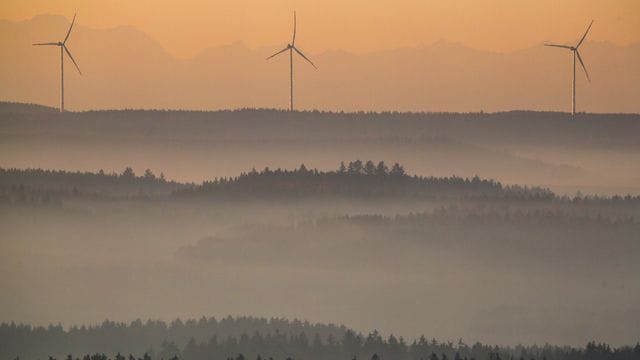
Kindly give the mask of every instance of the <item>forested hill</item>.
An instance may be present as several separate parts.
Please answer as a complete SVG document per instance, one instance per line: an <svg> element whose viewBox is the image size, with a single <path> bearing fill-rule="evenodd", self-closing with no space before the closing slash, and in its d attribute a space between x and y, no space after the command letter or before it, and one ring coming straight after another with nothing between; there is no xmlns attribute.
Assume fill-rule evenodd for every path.
<svg viewBox="0 0 640 360"><path fill-rule="evenodd" d="M30 198L35 201L48 197L87 195L112 196L142 196L165 195L188 185L166 180L163 174L156 175L150 170L146 170L143 175L136 175L132 168L128 167L121 173L107 173L101 170L97 173L87 172L72 172L57 170L33 169L8 169L0 168L0 198L5 197L5 200L26 201Z"/></svg>
<svg viewBox="0 0 640 360"><path fill-rule="evenodd" d="M303 165L294 170L266 169L259 172L255 170L232 178L223 178L206 181L199 185L180 183L166 180L162 174L158 175L147 169L143 175L138 175L128 166L122 173L88 172L72 172L37 169L0 169L0 200L11 202L46 202L52 199L75 196L128 197L148 197L173 195L177 198L191 198L239 200L256 199L289 199L325 196L366 199L411 198L500 198L534 200L549 200L556 197L551 191L537 187L505 186L496 181L478 178L444 177L426 177L407 174L403 166L397 163L390 167L381 162L355 160L346 165L342 163L336 171L309 170Z"/></svg>
<svg viewBox="0 0 640 360"><path fill-rule="evenodd" d="M294 170L271 169L267 168L259 172L254 169L237 177L217 179L192 188L181 189L175 193L179 196L229 198L295 198L317 196L336 196L366 199L375 198L444 198L448 197L461 198L514 198L533 200L549 200L554 198L554 194L546 189L515 186L504 186L498 182L474 177L470 179L453 176L441 178L408 175L401 164L396 163L390 168L382 161L376 164L372 161L363 162L357 159L346 165L342 162L337 171L327 171L309 170L303 165Z"/></svg>
<svg viewBox="0 0 640 360"><path fill-rule="evenodd" d="M640 114L578 114L574 117L567 113L527 111L515 111L495 113L419 113L397 112L337 112L303 111L290 112L271 109L247 109L208 111L166 110L105 110L59 113L55 109L38 105L0 102L0 134L13 135L79 136L111 138L169 139L173 140L212 141L246 139L312 139L401 138L412 139L437 136L473 143L500 143L561 144L568 146L640 147Z"/></svg>

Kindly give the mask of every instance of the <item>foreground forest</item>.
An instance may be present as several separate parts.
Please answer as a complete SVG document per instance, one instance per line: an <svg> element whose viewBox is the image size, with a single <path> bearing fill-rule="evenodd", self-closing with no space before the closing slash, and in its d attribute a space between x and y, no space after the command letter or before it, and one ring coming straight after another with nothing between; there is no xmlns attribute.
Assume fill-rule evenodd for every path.
<svg viewBox="0 0 640 360"><path fill-rule="evenodd" d="M511 359L538 360L631 360L640 358L640 344L613 348L606 344L588 343L584 347L536 346L493 346L479 343L467 344L462 340L442 342L422 336L409 342L401 337L390 335L384 338L377 330L364 335L342 326L320 324L275 318L227 317L220 319L203 317L184 321L177 319L171 322L136 320L130 323L120 323L105 321L99 325L64 328L60 326L37 327L0 323L0 357L10 359L82 359L90 360L165 359L203 360L300 359L322 360L326 359L401 360L458 360L462 359L489 360Z"/></svg>

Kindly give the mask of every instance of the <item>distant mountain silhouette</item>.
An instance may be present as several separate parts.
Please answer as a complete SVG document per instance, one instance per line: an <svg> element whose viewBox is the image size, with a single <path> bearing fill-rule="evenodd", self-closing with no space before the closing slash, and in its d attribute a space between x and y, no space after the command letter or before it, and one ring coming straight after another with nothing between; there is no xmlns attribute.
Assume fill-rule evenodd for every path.
<svg viewBox="0 0 640 360"><path fill-rule="evenodd" d="M571 58L568 54L539 46L507 53L496 53L477 50L443 40L425 47L396 49L357 55L341 51L331 51L311 55L321 70L300 66L297 70L297 103L301 108L334 110L489 111L517 109L568 110L570 105ZM132 27L97 29L83 27L79 17L78 27L68 42L85 75L70 74L67 78L67 101L69 109L112 108L171 108L210 109L256 107L286 107L288 99L288 61L265 62L265 57L281 45L251 49L241 43L209 48L190 60L175 59L147 34ZM6 55L0 59L0 99L56 105L58 100L59 57L55 50L31 47L34 41L56 41L64 32L70 21L60 16L42 15L26 21L14 22L0 20L0 43ZM606 42L586 42L581 52L593 79L590 85L580 73L578 77L577 110L592 112L640 112L640 104L637 100L640 86L640 43L622 47Z"/></svg>

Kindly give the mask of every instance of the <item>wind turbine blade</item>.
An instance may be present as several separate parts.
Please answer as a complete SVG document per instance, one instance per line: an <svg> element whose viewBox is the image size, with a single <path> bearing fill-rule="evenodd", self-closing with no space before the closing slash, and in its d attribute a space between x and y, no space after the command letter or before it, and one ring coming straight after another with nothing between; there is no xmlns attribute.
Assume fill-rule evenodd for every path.
<svg viewBox="0 0 640 360"><path fill-rule="evenodd" d="M571 47L566 45L549 44L544 44L544 46L555 47L570 49L571 49Z"/></svg>
<svg viewBox="0 0 640 360"><path fill-rule="evenodd" d="M52 42L50 43L35 43L31 45L36 46L51 45L56 45L56 46L60 44Z"/></svg>
<svg viewBox="0 0 640 360"><path fill-rule="evenodd" d="M292 46L295 45L296 31L297 24L296 17L296 13L294 10L294 22L293 33L292 42Z"/></svg>
<svg viewBox="0 0 640 360"><path fill-rule="evenodd" d="M579 52L576 49L576 54L580 63L582 66L589 82L590 82L590 77L587 70L585 65L581 57Z"/></svg>
<svg viewBox="0 0 640 360"><path fill-rule="evenodd" d="M76 16L76 14L75 13L72 22L68 31L63 41L63 44L65 44L70 35L72 29L75 22Z"/></svg>
<svg viewBox="0 0 640 360"><path fill-rule="evenodd" d="M586 37L594 21L592 20L588 27L583 36L579 42L576 46L577 49L581 44L582 44Z"/></svg>
<svg viewBox="0 0 640 360"><path fill-rule="evenodd" d="M285 48L266 58L266 60L268 60L290 49L288 48L290 47L285 47Z"/></svg>
<svg viewBox="0 0 640 360"><path fill-rule="evenodd" d="M79 67L73 57L70 52L64 44L63 47L65 51L70 58L74 64L78 72L79 72L81 76L82 74L80 70Z"/></svg>
<svg viewBox="0 0 640 360"><path fill-rule="evenodd" d="M317 69L317 66L309 59L300 51L295 47L292 48L301 56L310 63L313 67Z"/></svg>

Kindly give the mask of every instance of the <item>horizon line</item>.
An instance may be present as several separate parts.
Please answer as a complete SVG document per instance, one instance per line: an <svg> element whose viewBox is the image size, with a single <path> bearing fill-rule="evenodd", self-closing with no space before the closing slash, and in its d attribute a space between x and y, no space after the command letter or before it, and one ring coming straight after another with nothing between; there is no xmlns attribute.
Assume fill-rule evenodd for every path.
<svg viewBox="0 0 640 360"><path fill-rule="evenodd" d="M512 113L535 113L558 114L571 116L571 111L550 110L518 109L491 111L449 111L413 110L334 110L312 109L298 109L291 111L285 108L251 107L222 108L216 109L178 108L151 108L140 107L136 108L96 108L80 110L73 110L65 109L65 113L74 114L78 114L96 112L190 112L211 113L234 112L259 112L257 111L309 114L319 113L322 114L355 115L365 114L374 115L442 115L446 114L457 115L494 115ZM53 106L36 103L4 100L0 100L0 106L8 105L29 106L33 106L45 108L59 114L58 109ZM630 115L640 116L639 112L586 112L576 112L576 115Z"/></svg>

